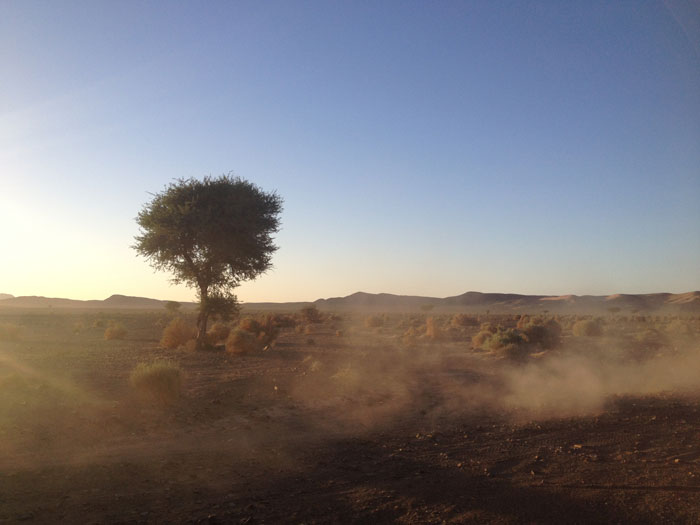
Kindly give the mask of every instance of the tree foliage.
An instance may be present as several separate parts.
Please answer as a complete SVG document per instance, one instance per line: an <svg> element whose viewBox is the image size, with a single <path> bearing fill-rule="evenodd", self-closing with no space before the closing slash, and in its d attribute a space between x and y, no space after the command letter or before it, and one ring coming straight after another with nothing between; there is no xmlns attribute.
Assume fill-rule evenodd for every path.
<svg viewBox="0 0 700 525"><path fill-rule="evenodd" d="M197 341L200 348L204 342L207 320L212 315L229 316L235 312L237 303L232 291L243 281L254 279L271 267L271 256L277 248L274 243L273 234L279 231L282 200L275 192L267 193L249 181L229 175L217 177L179 179L154 196L138 215L137 222L141 229L134 247L139 255L144 256L154 268L172 273L174 284L183 283L197 290L200 303Z"/></svg>

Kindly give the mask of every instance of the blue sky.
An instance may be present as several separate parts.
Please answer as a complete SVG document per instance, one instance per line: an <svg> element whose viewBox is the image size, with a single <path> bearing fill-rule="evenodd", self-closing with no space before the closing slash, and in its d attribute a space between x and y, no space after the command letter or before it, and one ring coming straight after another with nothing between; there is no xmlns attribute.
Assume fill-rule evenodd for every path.
<svg viewBox="0 0 700 525"><path fill-rule="evenodd" d="M552 294L679 292L700 288L700 1L678 0L671 2L60 2L6 1L0 4L0 213L4 249L0 264L0 293L101 299L113 293L185 300L195 297L189 288L170 286L167 274L155 273L130 247L138 231L134 219L143 204L175 178L234 172L285 199L274 270L237 290L242 301L310 300L362 291L447 296L470 290Z"/></svg>

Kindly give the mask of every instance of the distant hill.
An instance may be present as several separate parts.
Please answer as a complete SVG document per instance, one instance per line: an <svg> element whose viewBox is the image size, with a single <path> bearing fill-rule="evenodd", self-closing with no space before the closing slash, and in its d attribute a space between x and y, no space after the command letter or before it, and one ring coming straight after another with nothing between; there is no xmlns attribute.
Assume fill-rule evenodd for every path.
<svg viewBox="0 0 700 525"><path fill-rule="evenodd" d="M438 298L384 294L371 294L360 292L344 297L317 300L314 304L320 309L331 310L362 310L406 312L419 311L452 312L484 312L488 310L493 313L534 313L547 311L553 313L577 313L598 314L611 312L672 314L677 313L700 313L700 291L677 294L666 293L646 294L618 294L606 296L586 296L567 295L559 296L527 295L500 293L484 293L471 291L457 296Z"/></svg>
<svg viewBox="0 0 700 525"><path fill-rule="evenodd" d="M0 299L0 308L28 308L32 309L43 308L50 308L65 309L69 308L78 309L163 309L164 305L167 301L139 297L135 297L120 295L113 295L104 300L76 300L60 298L50 298L39 296L22 296L16 297L10 296L4 299ZM195 303L190 303L186 302L181 304L184 309L195 307Z"/></svg>
<svg viewBox="0 0 700 525"><path fill-rule="evenodd" d="M8 294L0 293L0 301L7 299L13 298L15 296Z"/></svg>
<svg viewBox="0 0 700 525"><path fill-rule="evenodd" d="M497 293L484 293L471 291L460 295L443 298L398 295L383 293L375 294L360 292L344 297L321 299L312 302L266 303L243 303L242 308L247 311L261 310L296 311L313 303L321 310L331 311L384 312L422 312L451 313L457 312L478 313L540 313L545 312L567 314L601 314L613 312L624 314L636 313L665 315L682 314L700 314L700 291L677 294L666 293L644 294L617 294L605 296L577 295L552 296ZM133 309L162 310L166 301L140 297L114 295L104 300L77 300L31 296L14 297L4 293L0 297L0 308L115 309ZM182 303L182 309L196 308L196 303Z"/></svg>

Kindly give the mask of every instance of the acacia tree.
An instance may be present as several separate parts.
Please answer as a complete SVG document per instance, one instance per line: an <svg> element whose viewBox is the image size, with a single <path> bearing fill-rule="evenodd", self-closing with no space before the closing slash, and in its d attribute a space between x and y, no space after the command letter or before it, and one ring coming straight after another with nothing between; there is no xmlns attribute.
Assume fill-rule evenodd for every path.
<svg viewBox="0 0 700 525"><path fill-rule="evenodd" d="M136 220L141 229L134 246L138 254L145 257L156 270L165 270L175 274L171 281L176 284L183 283L197 290L199 302L196 349L204 348L208 318L214 315L227 317L237 310L237 299L231 291L243 281L254 279L271 267L271 255L278 248L274 245L272 235L279 230L282 200L275 192L267 193L249 181L228 174L216 178L208 177L202 179L179 179L169 185L141 210Z"/></svg>

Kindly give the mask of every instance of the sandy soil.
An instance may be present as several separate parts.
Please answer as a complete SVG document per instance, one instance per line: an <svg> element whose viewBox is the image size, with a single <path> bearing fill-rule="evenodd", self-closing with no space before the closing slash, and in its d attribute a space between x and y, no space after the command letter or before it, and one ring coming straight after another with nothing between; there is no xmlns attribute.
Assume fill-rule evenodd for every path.
<svg viewBox="0 0 700 525"><path fill-rule="evenodd" d="M13 319L25 327L21 340L0 342L0 390L3 394L0 433L0 522L128 523L199 522L214 523L700 523L700 402L691 391L606 395L603 407L586 406L575 415L550 414L484 400L505 390L499 372L504 363L455 343L403 348L382 334L335 335L335 327L319 327L313 335L284 331L273 349L258 355L232 356L222 353L191 353L158 349L152 317L131 318L126 341L103 341L99 330L70 331L74 321L58 316ZM186 374L184 397L170 407L149 404L135 397L128 386L128 373L137 362L163 355L180 364Z"/></svg>

